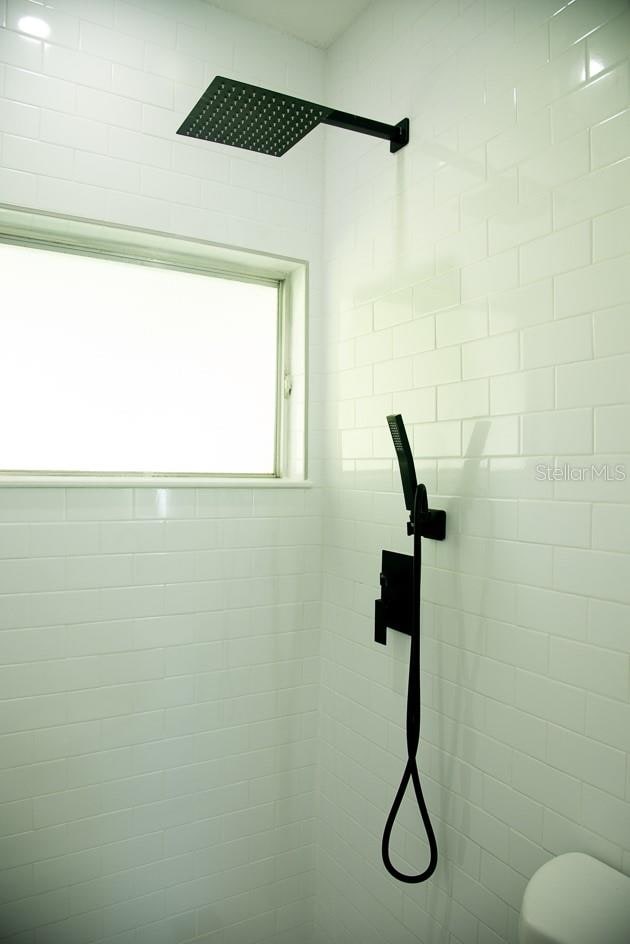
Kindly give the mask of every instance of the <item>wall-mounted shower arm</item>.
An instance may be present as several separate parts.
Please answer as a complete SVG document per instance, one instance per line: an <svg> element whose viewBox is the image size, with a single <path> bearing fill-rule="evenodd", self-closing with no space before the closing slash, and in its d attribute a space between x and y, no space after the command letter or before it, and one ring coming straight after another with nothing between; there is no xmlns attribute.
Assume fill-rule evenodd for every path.
<svg viewBox="0 0 630 944"><path fill-rule="evenodd" d="M392 125L333 109L326 117L322 118L321 123L348 130L366 134L390 141L390 152L395 153L409 142L409 119L405 118L396 124Z"/></svg>

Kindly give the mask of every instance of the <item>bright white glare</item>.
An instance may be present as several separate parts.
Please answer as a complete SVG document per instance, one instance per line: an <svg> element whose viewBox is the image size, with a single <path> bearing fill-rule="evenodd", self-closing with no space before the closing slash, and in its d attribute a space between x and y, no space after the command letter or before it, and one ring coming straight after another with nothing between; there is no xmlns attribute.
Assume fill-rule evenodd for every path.
<svg viewBox="0 0 630 944"><path fill-rule="evenodd" d="M0 319L0 470L47 471L211 473L270 473L274 472L277 341L277 287L19 246L0 245L0 276L3 297Z"/></svg>
<svg viewBox="0 0 630 944"><path fill-rule="evenodd" d="M604 64L600 61L594 58L590 58L589 63L589 76L593 77L598 74L604 70Z"/></svg>
<svg viewBox="0 0 630 944"><path fill-rule="evenodd" d="M51 31L50 26L46 21L38 17L30 16L22 16L19 20L17 25L19 31L41 39L45 39L49 37Z"/></svg>

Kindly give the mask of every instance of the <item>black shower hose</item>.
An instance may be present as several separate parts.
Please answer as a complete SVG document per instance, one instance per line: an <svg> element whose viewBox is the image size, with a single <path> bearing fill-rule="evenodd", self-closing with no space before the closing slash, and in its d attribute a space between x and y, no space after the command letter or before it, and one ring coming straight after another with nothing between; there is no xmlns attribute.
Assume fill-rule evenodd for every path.
<svg viewBox="0 0 630 944"><path fill-rule="evenodd" d="M421 695L420 674L420 599L422 554L421 547L421 525L422 515L428 512L427 490L421 483L417 488L414 501L414 512L412 602L412 627L410 653L406 719L407 761L404 772L385 825L382 842L382 858L387 871L399 881L412 884L425 881L435 872L438 856L437 843L423 793L417 763L417 754L420 736ZM413 784L416 799L429 844L430 858L427 868L421 873L410 875L400 872L391 862L389 851L392 830L410 779Z"/></svg>

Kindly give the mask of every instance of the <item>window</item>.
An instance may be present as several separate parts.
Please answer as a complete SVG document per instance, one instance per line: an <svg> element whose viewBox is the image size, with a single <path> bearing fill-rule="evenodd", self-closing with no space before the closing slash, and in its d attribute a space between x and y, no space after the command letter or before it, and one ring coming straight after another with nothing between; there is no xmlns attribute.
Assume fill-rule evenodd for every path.
<svg viewBox="0 0 630 944"><path fill-rule="evenodd" d="M6 234L0 244L0 402L4 403L0 423L0 474L5 475L244 476L277 477L286 474L285 399L290 389L288 327L284 317L285 281L278 272L242 273L233 260L227 272L218 272L212 260L168 261L167 246L157 261L137 248L132 253L64 245L53 240L11 239Z"/></svg>

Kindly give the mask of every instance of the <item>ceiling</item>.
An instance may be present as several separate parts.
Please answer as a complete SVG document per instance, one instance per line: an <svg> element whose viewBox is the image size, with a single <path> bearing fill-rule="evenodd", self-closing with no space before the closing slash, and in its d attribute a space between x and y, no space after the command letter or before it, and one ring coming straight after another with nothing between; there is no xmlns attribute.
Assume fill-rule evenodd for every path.
<svg viewBox="0 0 630 944"><path fill-rule="evenodd" d="M372 0L206 0L212 5L287 33L316 46L326 48L334 42L369 4Z"/></svg>

